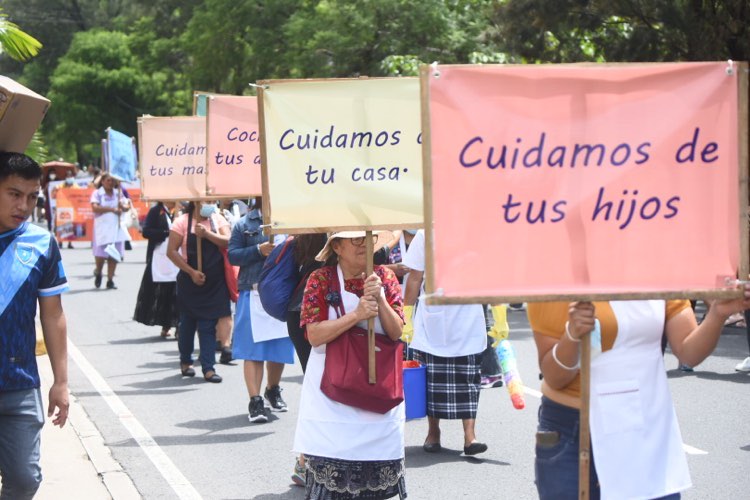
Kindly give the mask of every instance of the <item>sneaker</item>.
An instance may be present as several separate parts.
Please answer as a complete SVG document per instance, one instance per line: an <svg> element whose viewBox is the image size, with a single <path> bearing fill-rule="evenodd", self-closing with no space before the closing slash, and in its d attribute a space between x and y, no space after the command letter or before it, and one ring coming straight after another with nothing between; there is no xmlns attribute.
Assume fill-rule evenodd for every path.
<svg viewBox="0 0 750 500"><path fill-rule="evenodd" d="M750 357L747 357L746 359L735 366L735 370L739 372L750 372Z"/></svg>
<svg viewBox="0 0 750 500"><path fill-rule="evenodd" d="M287 412L287 405L283 399L281 395L282 389L277 385L266 389L264 396L268 401L272 409L279 412Z"/></svg>
<svg viewBox="0 0 750 500"><path fill-rule="evenodd" d="M691 366L684 364L680 363L678 367L679 370L683 372L694 372L694 370Z"/></svg>
<svg viewBox="0 0 750 500"><path fill-rule="evenodd" d="M100 288L100 287L102 283L102 274L97 274L96 271L94 274L95 280L94 279L94 284L97 289Z"/></svg>
<svg viewBox="0 0 750 500"><path fill-rule="evenodd" d="M295 463L291 479L294 484L298 486L305 487L306 485L306 467L300 464L298 460L295 460Z"/></svg>
<svg viewBox="0 0 750 500"><path fill-rule="evenodd" d="M502 387L503 385L502 375L495 375L493 376L481 377L481 388L489 388Z"/></svg>
<svg viewBox="0 0 750 500"><path fill-rule="evenodd" d="M108 280L106 286L107 289L117 289L116 285L114 284L113 280Z"/></svg>
<svg viewBox="0 0 750 500"><path fill-rule="evenodd" d="M249 413L248 418L251 423L263 423L268 421L268 418L265 413L265 408L263 403L263 399L259 396L253 396L250 401L248 407L248 411Z"/></svg>

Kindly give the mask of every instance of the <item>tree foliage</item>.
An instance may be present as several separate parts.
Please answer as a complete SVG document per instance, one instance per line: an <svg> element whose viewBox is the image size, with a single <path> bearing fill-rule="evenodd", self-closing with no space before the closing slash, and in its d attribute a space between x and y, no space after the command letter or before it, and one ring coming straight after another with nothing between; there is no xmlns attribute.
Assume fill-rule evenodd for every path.
<svg viewBox="0 0 750 500"><path fill-rule="evenodd" d="M53 103L45 124L52 126L49 136L59 141L73 143L79 156L86 156L97 150L105 129L110 126L129 135L136 135L136 116L152 113L156 114L166 106L161 99L159 74L153 75L140 70L138 62L130 50L128 36L120 32L94 30L76 34L67 53L60 61L52 77L49 98Z"/></svg>
<svg viewBox="0 0 750 500"><path fill-rule="evenodd" d="M519 62L638 61L678 61L735 59L744 60L750 59L750 3L746 0L700 1L690 0L514 0L499 4L491 17L494 26L488 33L488 39Z"/></svg>
<svg viewBox="0 0 750 500"><path fill-rule="evenodd" d="M193 90L232 94L251 94L248 84L262 79L416 75L421 64L434 62L479 64L600 61L750 60L750 2L746 0L420 0L255 0L247 1L209 0L0 0L0 6L10 16L6 21L18 24L41 41L46 49L25 66L0 57L0 70L52 99L53 104L43 126L52 156L78 155L77 161L88 162L99 155L99 142L107 125L134 135L139 114L174 115L190 113Z"/></svg>

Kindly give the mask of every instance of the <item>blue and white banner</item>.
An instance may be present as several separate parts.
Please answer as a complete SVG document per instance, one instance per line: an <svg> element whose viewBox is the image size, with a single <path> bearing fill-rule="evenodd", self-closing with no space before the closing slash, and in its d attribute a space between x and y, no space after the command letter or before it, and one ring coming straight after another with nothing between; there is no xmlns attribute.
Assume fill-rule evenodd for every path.
<svg viewBox="0 0 750 500"><path fill-rule="evenodd" d="M107 130L107 148L106 162L110 175L122 181L132 181L136 179L136 174L137 162L135 145L131 137L109 128Z"/></svg>

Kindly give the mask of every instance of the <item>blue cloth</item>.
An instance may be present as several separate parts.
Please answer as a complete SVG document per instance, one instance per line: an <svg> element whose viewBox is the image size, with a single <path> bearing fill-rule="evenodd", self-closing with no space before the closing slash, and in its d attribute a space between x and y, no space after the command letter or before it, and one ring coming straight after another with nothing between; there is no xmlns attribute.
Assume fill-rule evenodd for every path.
<svg viewBox="0 0 750 500"><path fill-rule="evenodd" d="M35 355L36 337L35 318L38 298L61 294L69 288L62 264L60 252L55 240L48 231L25 222L16 229L0 234L0 268L4 277L0 281L0 392L37 388L40 384Z"/></svg>
<svg viewBox="0 0 750 500"><path fill-rule="evenodd" d="M233 358L238 359L257 361L269 361L279 363L294 364L294 347L290 337L285 337L256 343L253 338L250 314L250 291L241 290L237 302L234 321L233 340Z"/></svg>
<svg viewBox="0 0 750 500"><path fill-rule="evenodd" d="M556 444L536 445L535 474L535 480L540 500L578 500L579 426L580 419L578 409L565 406L557 403L543 396L539 411L538 432L559 432L559 440ZM590 456L589 485L589 499L594 500L599 500L601 495L595 465L595 459L592 451ZM680 500L680 492L657 499L661 500Z"/></svg>
<svg viewBox="0 0 750 500"><path fill-rule="evenodd" d="M228 248L228 257L231 264L240 267L238 278L238 290L251 290L254 284L258 283L265 258L259 251L258 245L269 240L263 233L260 227L262 223L262 218L259 210L253 209L240 219L232 230Z"/></svg>
<svg viewBox="0 0 750 500"><path fill-rule="evenodd" d="M216 319L200 319L196 318L183 309L180 313L178 344L180 355L180 363L186 365L193 364L192 356L194 349L195 332L198 332L200 351L199 360L201 364L202 371L204 375L210 371L214 371L216 338Z"/></svg>
<svg viewBox="0 0 750 500"><path fill-rule="evenodd" d="M33 498L42 481L41 468L39 464L40 456L40 438L44 420L43 405L40 389L34 389L0 392L0 476L2 476L2 491L0 491L0 498L5 499L23 500Z"/></svg>

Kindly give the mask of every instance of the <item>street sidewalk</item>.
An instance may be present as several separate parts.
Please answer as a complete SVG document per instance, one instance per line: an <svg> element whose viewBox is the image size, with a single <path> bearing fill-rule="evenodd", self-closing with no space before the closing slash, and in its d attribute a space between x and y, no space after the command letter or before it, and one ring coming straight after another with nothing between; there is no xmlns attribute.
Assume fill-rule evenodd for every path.
<svg viewBox="0 0 750 500"><path fill-rule="evenodd" d="M62 498L75 498L85 500L111 499L116 500L134 500L142 498L130 478L113 458L101 435L84 410L71 393L70 397L69 419L62 429L53 425L46 417L48 392L53 380L52 371L47 354L37 356L46 421L41 435L41 461L43 481L35 500L56 500Z"/></svg>

